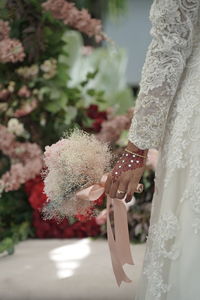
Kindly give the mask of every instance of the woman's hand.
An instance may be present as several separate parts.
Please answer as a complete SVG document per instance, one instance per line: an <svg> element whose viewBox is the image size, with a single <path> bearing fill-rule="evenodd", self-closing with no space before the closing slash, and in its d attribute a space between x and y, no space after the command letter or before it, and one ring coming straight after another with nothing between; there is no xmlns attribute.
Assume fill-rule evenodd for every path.
<svg viewBox="0 0 200 300"><path fill-rule="evenodd" d="M132 199L134 192L136 192L139 182L144 172L145 168L146 160L148 149L142 150L138 148L133 144L130 141L126 149L131 152L124 151L118 161L115 165L113 169L108 175L107 180L105 184L105 193L109 195L111 198L115 198L122 199L126 196L125 201L128 202ZM134 155L129 152L137 153L139 155Z"/></svg>

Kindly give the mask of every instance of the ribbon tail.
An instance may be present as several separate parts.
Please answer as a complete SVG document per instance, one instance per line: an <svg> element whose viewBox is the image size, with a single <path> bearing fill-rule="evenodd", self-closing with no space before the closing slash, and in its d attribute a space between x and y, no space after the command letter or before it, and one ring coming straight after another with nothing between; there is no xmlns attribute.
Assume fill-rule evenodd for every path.
<svg viewBox="0 0 200 300"><path fill-rule="evenodd" d="M127 212L125 204L122 200L118 199L114 199L114 212L115 236L116 246L118 251L118 255L122 264L122 265L126 263L129 264L134 265L134 264L131 252L130 245L129 234L128 227Z"/></svg>
<svg viewBox="0 0 200 300"><path fill-rule="evenodd" d="M128 262L133 264L132 257L130 260L131 254L130 252L130 257L129 256L129 251L126 250L127 246L130 246L129 243L123 246L122 248L120 244L117 245L116 241L114 239L110 221L110 205L112 204L111 199L108 195L107 202L107 227L108 243L110 251L111 259L113 270L113 271L118 285L119 287L122 281L127 282L132 282L125 273L123 269L123 260L122 258L124 254L122 253L125 253L125 260L126 262L128 258ZM117 216L115 210L115 204L114 206L114 226L115 224L115 217L120 218L121 218L121 216L117 210ZM116 230L115 233L115 237L118 236L116 240L119 240L118 232ZM122 231L119 232L123 233L124 228L122 226ZM118 225L120 220L118 218ZM123 203L125 210L126 210L125 206ZM117 246L118 247L120 248L118 250ZM122 217L124 217L123 213ZM126 226L124 227L127 227L127 223ZM127 241L127 239L124 240ZM123 223L124 225L124 220Z"/></svg>

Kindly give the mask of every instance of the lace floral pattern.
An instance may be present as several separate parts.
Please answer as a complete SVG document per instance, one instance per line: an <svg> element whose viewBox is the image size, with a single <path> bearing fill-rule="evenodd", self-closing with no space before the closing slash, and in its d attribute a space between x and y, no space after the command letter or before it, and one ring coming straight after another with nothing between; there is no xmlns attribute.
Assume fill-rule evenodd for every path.
<svg viewBox="0 0 200 300"><path fill-rule="evenodd" d="M147 275L148 283L146 293L152 299L168 299L167 295L170 290L173 283L168 281L168 272L166 268L166 263L170 267L169 258L174 259L179 257L178 251L181 250L181 246L177 244L179 239L178 228L180 228L179 219L182 212L183 204L187 203L187 210L191 221L186 225L193 229L193 233L200 236L200 187L199 183L200 177L200 125L199 110L200 88L194 78L200 71L200 65L198 57L196 55L196 63L193 57L190 63L191 71L187 72L186 79L183 83L182 91L177 94L176 103L171 112L171 124L168 119L168 129L171 128L171 135L168 131L160 153L156 172L155 183L156 188L152 205L152 224L149 229L149 236L147 246L147 253L144 263L144 275ZM171 207L170 213L162 215L159 211L164 204L170 200L166 198L166 194L171 194L171 204L168 203L167 207ZM165 246L171 240L173 240L170 250L167 256ZM175 188L173 184L175 180L183 185ZM188 110L181 109L183 105L188 106ZM177 189L180 189L178 197L177 195ZM173 127L175 122L178 127ZM200 38L199 40L199 51L200 49ZM184 175L179 179L180 174ZM166 193L163 198L163 191ZM176 123L177 119L180 123ZM174 223L174 226L169 225Z"/></svg>
<svg viewBox="0 0 200 300"><path fill-rule="evenodd" d="M199 234L200 232L200 191L199 180L200 176L196 177L193 175L194 180L193 181L190 185L189 188L186 189L180 201L182 203L185 201L189 201L191 210L193 211L193 217L191 221L191 225L193 229L195 234ZM196 168L199 170L200 172L200 168Z"/></svg>
<svg viewBox="0 0 200 300"><path fill-rule="evenodd" d="M191 54L193 45L194 35L194 31L198 18L199 0L154 0L150 12L150 19L152 23L152 27L150 32L152 36L152 41L149 45L144 65L142 71L140 86L140 90L135 107L135 111L129 131L129 140L141 149L156 148L158 151L163 141L163 135L170 106L177 90L180 79L186 64L186 61Z"/></svg>
<svg viewBox="0 0 200 300"><path fill-rule="evenodd" d="M170 246L167 244L170 242L176 237L179 226L178 221L176 217L172 212L169 211L162 214L158 222L152 225L149 230L148 241L151 247L147 247L147 250L145 258L145 266L143 272L148 278L148 289L150 295L156 300L160 299L162 294L167 292L170 288L170 284L164 282L163 271L165 260L169 259L174 260L180 255L179 250L176 246L176 244L172 242Z"/></svg>
<svg viewBox="0 0 200 300"><path fill-rule="evenodd" d="M187 225L187 229L195 234L190 238L197 243L196 233L200 236L200 119L200 58L200 29L199 0L154 0L150 13L152 25L151 33L153 37L148 49L146 59L143 68L139 94L137 99L135 112L129 132L129 140L142 149L153 148L160 150L155 179L155 191L152 205L151 220L144 263L141 290L141 300L146 299L151 300L180 299L177 297L171 298L171 291L179 293L174 283L169 280L169 271L171 271L171 261L176 260L176 267L179 268L179 259L181 248L181 236L187 237L182 226L184 211L191 222Z"/></svg>
<svg viewBox="0 0 200 300"><path fill-rule="evenodd" d="M200 132L199 119L200 107L199 103L200 95L200 77L199 79L200 65L199 55L200 47L200 25L199 22L195 33L195 37L192 54L189 59L183 75L182 82L177 91L176 96L176 101L171 105L165 131L165 136L163 140L162 151L162 163L166 163L167 173L165 179L165 189L169 183L173 173L178 168L184 168L189 167L190 176L200 176L200 164L198 168L200 153L200 147L198 146L200 142Z"/></svg>

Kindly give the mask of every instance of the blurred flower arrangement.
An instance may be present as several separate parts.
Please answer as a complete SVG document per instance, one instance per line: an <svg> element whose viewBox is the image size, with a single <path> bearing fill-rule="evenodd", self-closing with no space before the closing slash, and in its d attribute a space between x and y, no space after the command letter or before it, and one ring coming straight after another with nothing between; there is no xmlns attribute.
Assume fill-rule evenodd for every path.
<svg viewBox="0 0 200 300"><path fill-rule="evenodd" d="M66 24L71 26L79 31L84 33L91 37L94 36L97 42L99 42L106 38L102 31L102 26L101 21L96 19L92 18L86 9L79 10L75 7L74 3L71 3L64 0L48 0L47 2L43 3L42 7L43 6L45 10L50 11L55 18L61 20Z"/></svg>
<svg viewBox="0 0 200 300"><path fill-rule="evenodd" d="M7 192L19 189L21 185L31 178L33 178L39 173L42 168L43 164L41 156L42 152L40 148L37 144L28 142L22 143L15 140L15 135L9 130L12 130L16 135L22 133L24 129L22 125L18 123L18 120L14 119L10 119L8 125L8 129L4 126L0 125L0 150L11 159L11 166L9 170L4 173L1 177L0 182L0 192L2 193L3 191Z"/></svg>
<svg viewBox="0 0 200 300"><path fill-rule="evenodd" d="M123 51L114 49L110 46L94 49L83 44L83 35L88 35L95 38L98 42L108 37L102 32L101 22L91 17L85 9L79 11L73 3L64 0L14 1L9 0L0 3L0 126L0 253L5 251L13 253L15 243L29 237L48 238L53 237L64 238L89 236L93 237L106 236L105 227L105 197L98 198L97 205L101 216L87 220L80 214L64 220L59 224L54 220L43 221L40 214L41 208L46 200L46 196L43 192L44 186L40 173L44 167L43 162L43 153L46 146L57 142L64 132L76 127L95 134L98 139L110 143L116 156L122 150L127 140L127 130L130 124L133 112L133 97L131 91L124 81L127 58ZM150 204L152 195L153 165L146 169L146 174L143 178L145 185L145 190L136 204L134 211L130 208L129 219L131 240L143 241L145 233L148 229L149 209L145 205Z"/></svg>

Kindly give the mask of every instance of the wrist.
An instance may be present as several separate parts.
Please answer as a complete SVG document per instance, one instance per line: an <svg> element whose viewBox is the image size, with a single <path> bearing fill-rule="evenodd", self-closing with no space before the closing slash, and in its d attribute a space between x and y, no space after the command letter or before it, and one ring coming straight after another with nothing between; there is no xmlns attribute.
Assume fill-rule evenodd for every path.
<svg viewBox="0 0 200 300"><path fill-rule="evenodd" d="M136 146L136 145L129 141L128 142L126 149L132 152L137 152L135 153L139 152L143 155L144 155L146 156L148 152L149 149L141 149Z"/></svg>

